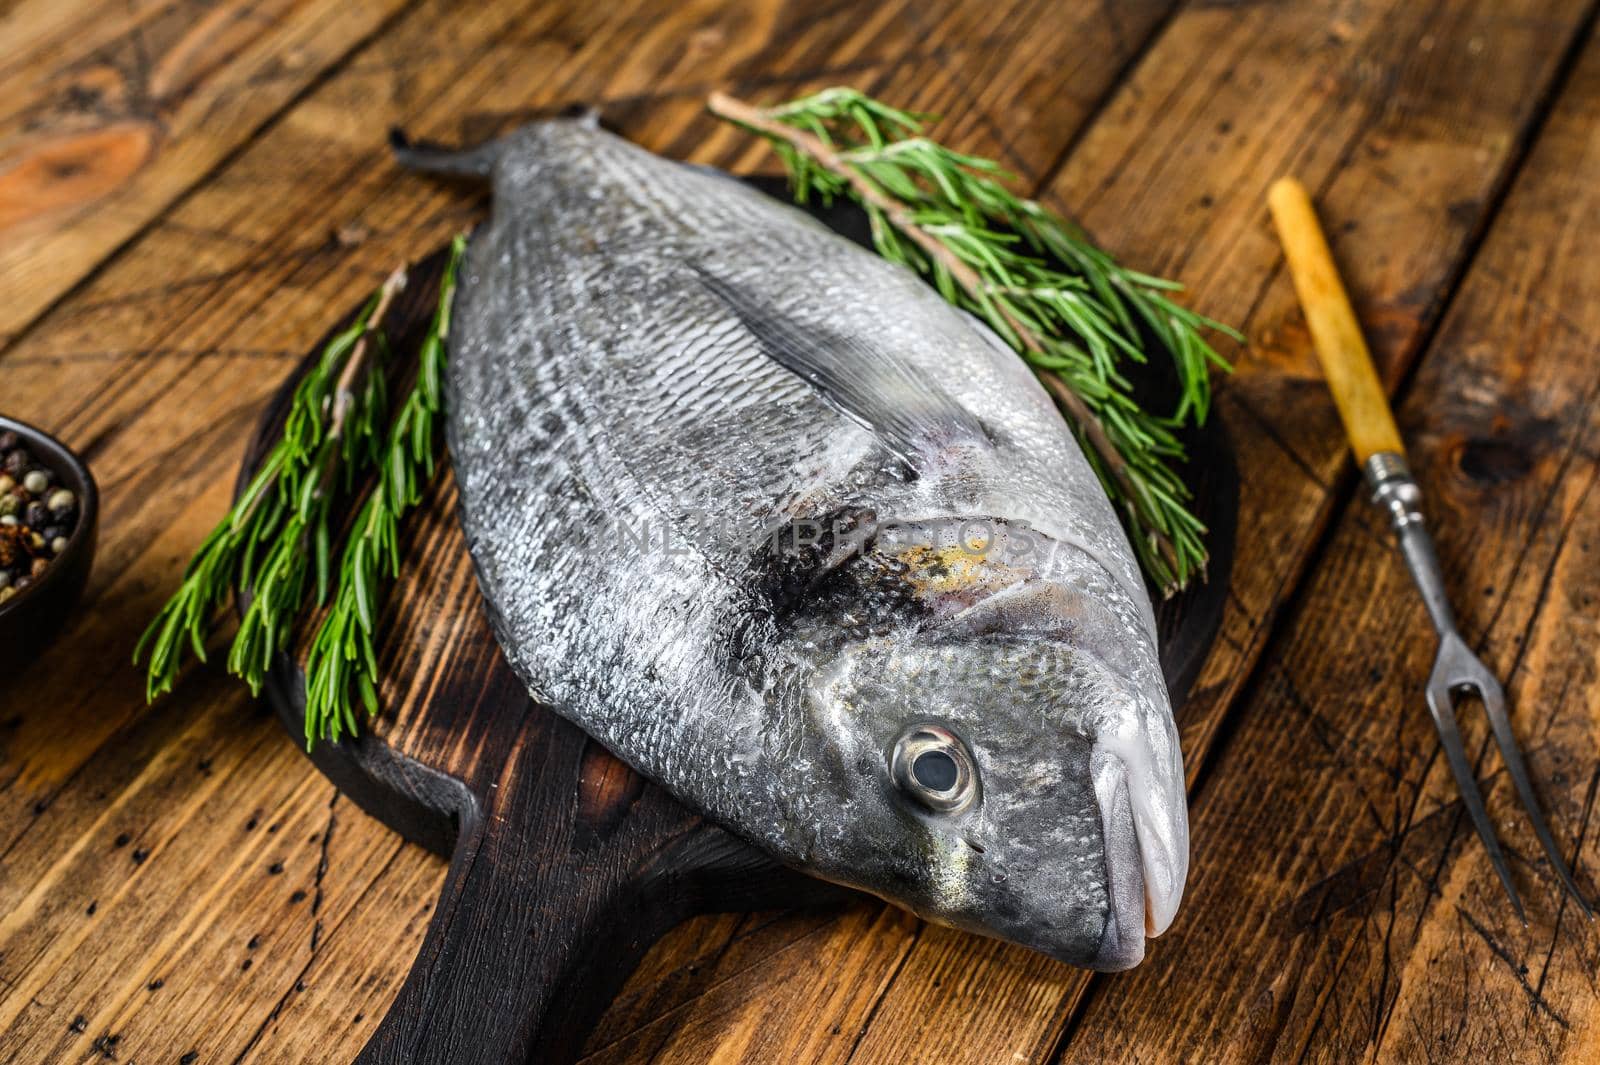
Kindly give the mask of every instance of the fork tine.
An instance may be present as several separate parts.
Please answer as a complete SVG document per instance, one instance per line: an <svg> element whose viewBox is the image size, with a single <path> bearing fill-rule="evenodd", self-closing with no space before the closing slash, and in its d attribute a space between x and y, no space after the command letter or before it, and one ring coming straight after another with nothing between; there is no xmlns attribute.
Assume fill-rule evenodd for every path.
<svg viewBox="0 0 1600 1065"><path fill-rule="evenodd" d="M1525 926L1528 922L1519 895L1515 888L1505 859L1494 833L1462 742L1455 718L1449 682L1437 668L1426 690L1427 701L1458 789L1503 886L1512 903L1518 918Z"/></svg>
<svg viewBox="0 0 1600 1065"><path fill-rule="evenodd" d="M1585 915L1592 920L1594 916L1591 906L1577 888L1567 864L1560 853L1543 816L1519 747L1512 731L1506 710L1503 690L1498 682L1474 656L1480 676L1473 682L1482 700L1504 760L1523 805L1551 864L1565 888Z"/></svg>

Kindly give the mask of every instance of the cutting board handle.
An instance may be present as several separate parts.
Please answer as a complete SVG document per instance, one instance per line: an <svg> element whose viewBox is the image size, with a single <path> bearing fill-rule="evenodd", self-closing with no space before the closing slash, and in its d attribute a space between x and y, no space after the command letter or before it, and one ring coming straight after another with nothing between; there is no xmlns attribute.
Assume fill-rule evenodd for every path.
<svg viewBox="0 0 1600 1065"><path fill-rule="evenodd" d="M777 866L770 859L683 809L565 721L544 713L523 716L497 779L464 811L448 879L419 955L393 1006L357 1059L360 1065L562 1063L578 1059L584 1039L649 946L669 929L695 913L793 906L797 900L832 901L841 891Z"/></svg>

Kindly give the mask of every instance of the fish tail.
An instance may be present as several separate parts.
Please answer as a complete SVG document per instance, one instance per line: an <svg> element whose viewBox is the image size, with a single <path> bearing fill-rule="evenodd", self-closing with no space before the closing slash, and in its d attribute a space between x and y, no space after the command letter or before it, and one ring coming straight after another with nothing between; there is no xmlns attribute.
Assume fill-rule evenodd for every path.
<svg viewBox="0 0 1600 1065"><path fill-rule="evenodd" d="M453 149L422 142L413 143L401 129L393 128L389 135L391 149L397 162L404 168L423 173L451 177L487 180L491 176L494 163L498 155L499 143L494 141L469 149Z"/></svg>

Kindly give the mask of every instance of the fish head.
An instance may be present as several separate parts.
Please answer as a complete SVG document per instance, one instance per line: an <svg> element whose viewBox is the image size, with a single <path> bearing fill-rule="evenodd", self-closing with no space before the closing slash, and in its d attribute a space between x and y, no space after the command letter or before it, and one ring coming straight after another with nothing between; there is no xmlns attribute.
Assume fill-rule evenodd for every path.
<svg viewBox="0 0 1600 1065"><path fill-rule="evenodd" d="M870 601L884 598L883 579L900 583L891 596L901 619L908 599L920 607L920 621L874 625L843 645L811 687L813 730L833 761L833 792L815 807L833 826L814 862L822 873L869 890L929 920L1010 941L1078 966L1103 970L1129 969L1143 958L1146 937L1162 933L1175 915L1187 870L1187 820L1181 755L1151 636L1134 603L1090 556L1072 553L1032 570L986 566L951 599L950 566L933 573L901 555L893 566L865 556L859 565L877 571L854 616L874 612Z"/></svg>

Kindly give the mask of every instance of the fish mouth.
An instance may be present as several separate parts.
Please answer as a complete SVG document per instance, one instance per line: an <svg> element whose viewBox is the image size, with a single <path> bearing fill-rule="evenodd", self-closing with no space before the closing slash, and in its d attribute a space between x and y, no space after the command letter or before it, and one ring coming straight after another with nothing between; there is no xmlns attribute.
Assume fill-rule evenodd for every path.
<svg viewBox="0 0 1600 1065"><path fill-rule="evenodd" d="M1097 953L1088 965L1098 971L1122 971L1138 965L1145 955L1146 933L1152 923L1147 909L1145 868L1141 853L1126 769L1119 758L1103 749L1096 749L1091 764L1101 816L1104 849L1107 913Z"/></svg>
<svg viewBox="0 0 1600 1065"><path fill-rule="evenodd" d="M1171 826L1175 831L1148 831L1141 815L1140 790L1151 783L1130 769L1113 745L1094 744L1088 752L1088 779L1083 782L1092 797L1088 823L1079 820L1077 831L1098 829L1099 843L1092 868L1063 869L1069 886L1045 893L1051 904L1030 910L1033 920L989 931L1074 966L1106 973L1136 968L1146 956L1147 940L1165 931L1181 892L1185 863L1165 848L1174 836L1186 854L1186 824ZM1172 877L1176 863L1178 878L1174 889Z"/></svg>

